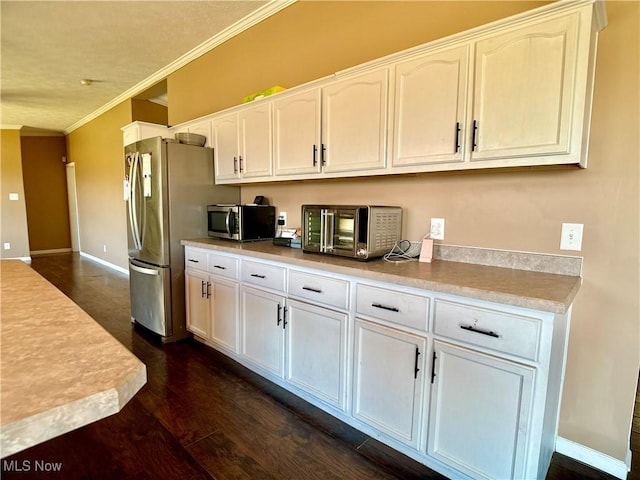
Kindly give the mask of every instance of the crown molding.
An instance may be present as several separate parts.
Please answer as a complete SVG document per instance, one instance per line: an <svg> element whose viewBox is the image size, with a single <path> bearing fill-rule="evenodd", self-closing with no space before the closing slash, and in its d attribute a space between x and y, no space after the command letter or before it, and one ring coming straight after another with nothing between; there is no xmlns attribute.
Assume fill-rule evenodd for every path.
<svg viewBox="0 0 640 480"><path fill-rule="evenodd" d="M69 134L76 129L101 115L122 102L144 91L167 77L167 76L228 40L275 14L296 2L298 0L270 0L267 4L250 15L237 22L194 48L171 63L156 72L87 116L65 129L65 134Z"/></svg>

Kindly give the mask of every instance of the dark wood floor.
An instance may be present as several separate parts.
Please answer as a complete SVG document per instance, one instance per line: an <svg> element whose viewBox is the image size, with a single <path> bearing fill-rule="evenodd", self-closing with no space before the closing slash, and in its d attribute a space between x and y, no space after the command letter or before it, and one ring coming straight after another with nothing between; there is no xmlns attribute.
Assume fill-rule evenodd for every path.
<svg viewBox="0 0 640 480"><path fill-rule="evenodd" d="M192 340L163 346L147 335L132 328L129 317L128 280L126 276L74 254L59 254L34 257L31 266L78 304L147 365L149 382L119 413L2 460L1 478L38 479L411 479L440 479L444 477L394 451L315 408L210 349ZM547 479L611 479L615 478L555 453Z"/></svg>

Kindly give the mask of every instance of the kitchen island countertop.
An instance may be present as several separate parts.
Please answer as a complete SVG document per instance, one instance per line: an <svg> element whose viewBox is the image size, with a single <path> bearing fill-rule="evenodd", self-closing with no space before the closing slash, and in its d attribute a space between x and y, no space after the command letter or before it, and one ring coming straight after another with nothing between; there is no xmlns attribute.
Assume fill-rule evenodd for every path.
<svg viewBox="0 0 640 480"><path fill-rule="evenodd" d="M146 382L146 366L78 306L21 260L1 260L0 265L0 290L2 297L2 306L0 399L2 407L0 414L0 453L3 458L47 440L118 412Z"/></svg>
<svg viewBox="0 0 640 480"><path fill-rule="evenodd" d="M209 249L225 253L237 254L265 260L280 262L295 266L316 269L330 273L339 274L447 294L462 296L492 302L561 314L567 313L581 285L581 276L541 272L434 259L431 264L414 261L394 263L379 259L363 262L353 259L327 255L305 253L298 249L273 245L271 241L241 243L210 238L186 239L180 242L185 246Z"/></svg>

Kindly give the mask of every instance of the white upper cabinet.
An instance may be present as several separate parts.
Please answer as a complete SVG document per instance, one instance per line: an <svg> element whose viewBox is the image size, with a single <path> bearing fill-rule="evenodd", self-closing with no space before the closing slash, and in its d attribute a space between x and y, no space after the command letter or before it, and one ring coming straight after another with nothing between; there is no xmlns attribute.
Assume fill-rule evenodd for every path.
<svg viewBox="0 0 640 480"><path fill-rule="evenodd" d="M285 96L273 102L274 126L273 130L275 175L313 175L321 172L321 89L317 87L290 95L280 94Z"/></svg>
<svg viewBox="0 0 640 480"><path fill-rule="evenodd" d="M572 152L572 120L581 123L579 116L574 116L574 108L584 101L584 88L582 100L576 96L577 86L577 76L578 32L580 24L580 13L574 13L560 18L513 30L500 35L493 35L477 42L475 56L475 79L473 103L473 113L470 156L472 161L503 158L565 155ZM553 157L550 162L557 163L558 159ZM531 163L547 163L535 160Z"/></svg>
<svg viewBox="0 0 640 480"><path fill-rule="evenodd" d="M162 125L139 121L135 121L121 128L123 135L123 145L126 146L141 140L157 136L167 137L169 134L169 130L166 126Z"/></svg>
<svg viewBox="0 0 640 480"><path fill-rule="evenodd" d="M215 179L217 184L219 180L240 179L239 166L239 142L238 119L237 112L214 118L212 122L212 144L214 151Z"/></svg>
<svg viewBox="0 0 640 480"><path fill-rule="evenodd" d="M444 162L459 162L463 161L465 117L468 80L469 44L460 47L429 53L395 65L395 83L393 145L391 160L391 167L420 165Z"/></svg>
<svg viewBox="0 0 640 480"><path fill-rule="evenodd" d="M272 172L272 139L271 135L272 125L271 103L261 103L213 118L212 123L212 142L214 150L215 170L216 183L228 181L235 181L246 178L252 179L269 178Z"/></svg>
<svg viewBox="0 0 640 480"><path fill-rule="evenodd" d="M386 163L386 145L388 86L389 70L385 68L334 82L323 88L322 101L322 137L321 160L325 172L367 171L384 168Z"/></svg>
<svg viewBox="0 0 640 480"><path fill-rule="evenodd" d="M311 178L320 174L335 176L348 172L369 173L380 173L386 163L387 114L389 73L385 68L362 74L355 74L327 84L284 97L274 102L274 153L276 177Z"/></svg>
<svg viewBox="0 0 640 480"><path fill-rule="evenodd" d="M598 32L607 25L603 2L585 2L554 2L540 8L372 61L256 102L211 115L211 145L215 148L216 183L239 183L473 169L551 165L556 164L587 166L588 149ZM200 127L199 133L207 134L207 125L199 120L171 128Z"/></svg>
<svg viewBox="0 0 640 480"><path fill-rule="evenodd" d="M271 134L272 130L272 115L271 111L272 107L272 103L263 103L239 111L240 143L240 172L243 178L269 177L272 172L272 138Z"/></svg>
<svg viewBox="0 0 640 480"><path fill-rule="evenodd" d="M202 121L196 122L188 125L187 130L188 133L192 133L202 135L206 138L206 142L204 146L211 147L211 121L207 119Z"/></svg>

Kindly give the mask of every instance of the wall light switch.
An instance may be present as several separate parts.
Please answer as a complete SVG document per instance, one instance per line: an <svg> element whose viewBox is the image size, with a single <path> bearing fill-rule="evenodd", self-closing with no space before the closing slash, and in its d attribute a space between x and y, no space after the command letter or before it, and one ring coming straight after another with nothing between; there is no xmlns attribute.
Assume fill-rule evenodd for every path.
<svg viewBox="0 0 640 480"><path fill-rule="evenodd" d="M19 194L17 193L9 193L9 200L14 201L18 201L19 199Z"/></svg>
<svg viewBox="0 0 640 480"><path fill-rule="evenodd" d="M4 242L4 250L10 250L11 247L10 242Z"/></svg>
<svg viewBox="0 0 640 480"><path fill-rule="evenodd" d="M580 251L582 247L583 224L563 223L562 226L560 249L565 250Z"/></svg>

